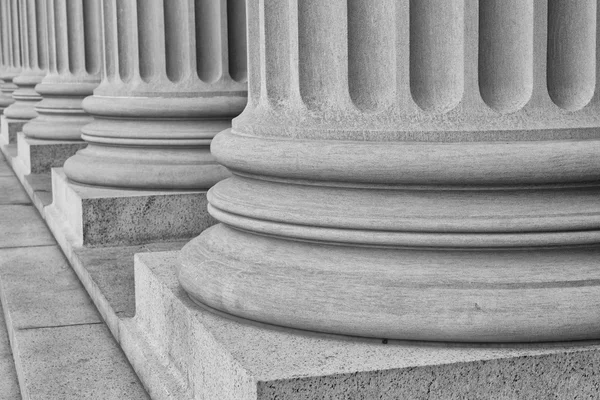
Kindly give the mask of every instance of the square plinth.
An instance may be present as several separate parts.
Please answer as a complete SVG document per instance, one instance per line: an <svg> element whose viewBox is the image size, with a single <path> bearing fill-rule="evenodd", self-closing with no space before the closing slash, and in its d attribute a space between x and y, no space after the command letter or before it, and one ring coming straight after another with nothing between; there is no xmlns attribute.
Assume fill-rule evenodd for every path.
<svg viewBox="0 0 600 400"><path fill-rule="evenodd" d="M46 208L44 213L47 221L60 243L64 238L74 246L114 246L133 245L161 241L176 241L194 237L216 222L207 212L206 191L150 191L95 187L78 184L69 180L64 173L63 168L53 168L52 173L52 185L53 203Z"/></svg>
<svg viewBox="0 0 600 400"><path fill-rule="evenodd" d="M465 345L374 340L313 333L265 325L237 318L198 306L190 300L178 283L174 268L177 262L178 252L136 254L135 274L136 296L136 317L123 323L120 343L141 379L151 392L167 387L161 399L175 398L237 400L261 399L486 399L598 398L600 394L600 342L512 345Z"/></svg>
<svg viewBox="0 0 600 400"><path fill-rule="evenodd" d="M9 144L16 143L17 137L17 133L21 131L23 126L28 122L27 120L13 119L5 117L3 114L0 118L0 144L8 145Z"/></svg>
<svg viewBox="0 0 600 400"><path fill-rule="evenodd" d="M49 173L52 167L62 167L65 161L79 150L84 148L88 145L83 141L65 141L43 140L28 138L21 132L17 134L18 152L18 158L23 168L24 175L33 174Z"/></svg>

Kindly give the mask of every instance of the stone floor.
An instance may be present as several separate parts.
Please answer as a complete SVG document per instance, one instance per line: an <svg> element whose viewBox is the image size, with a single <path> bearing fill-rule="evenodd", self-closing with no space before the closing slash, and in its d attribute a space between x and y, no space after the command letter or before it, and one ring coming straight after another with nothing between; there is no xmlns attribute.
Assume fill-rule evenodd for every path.
<svg viewBox="0 0 600 400"><path fill-rule="evenodd" d="M0 315L0 399L148 399L148 395L74 272L38 212L5 160L0 155L0 299L3 311Z"/></svg>
<svg viewBox="0 0 600 400"><path fill-rule="evenodd" d="M7 331L3 313L0 312L0 400L4 400L21 399L17 378L16 371Z"/></svg>
<svg viewBox="0 0 600 400"><path fill-rule="evenodd" d="M0 311L0 399L3 400L21 399L15 366L9 340L6 324L3 313ZM15 205L22 205L28 203L28 199L17 180L14 176L12 170L0 155L0 215L4 215L4 211ZM0 242L0 248L5 248L4 241Z"/></svg>

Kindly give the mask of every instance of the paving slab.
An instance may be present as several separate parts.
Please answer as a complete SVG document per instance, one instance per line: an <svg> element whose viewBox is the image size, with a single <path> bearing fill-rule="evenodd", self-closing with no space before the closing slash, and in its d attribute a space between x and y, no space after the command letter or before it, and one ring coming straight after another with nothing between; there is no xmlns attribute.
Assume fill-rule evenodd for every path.
<svg viewBox="0 0 600 400"><path fill-rule="evenodd" d="M0 311L0 400L16 400L21 399L19 387L16 373L16 369L13 358L3 313Z"/></svg>
<svg viewBox="0 0 600 400"><path fill-rule="evenodd" d="M18 180L15 176L0 176L0 205L7 204L27 204L31 203L31 202L27 194L20 184Z"/></svg>
<svg viewBox="0 0 600 400"><path fill-rule="evenodd" d="M14 176L14 174L12 170L1 154L0 156L0 176Z"/></svg>
<svg viewBox="0 0 600 400"><path fill-rule="evenodd" d="M55 243L54 238L35 209L32 205L0 205L0 248L52 245Z"/></svg>
<svg viewBox="0 0 600 400"><path fill-rule="evenodd" d="M11 323L14 329L30 329L36 327L47 327L102 322L101 318L82 285L58 246L47 246L4 249L0 249L0 293L3 305L10 310Z"/></svg>
<svg viewBox="0 0 600 400"><path fill-rule="evenodd" d="M63 400L98 399L117 399L138 400L149 398L119 347L104 324L87 324L70 326L24 330L20 330L15 333L15 352L26 393L22 393L25 399L59 399Z"/></svg>

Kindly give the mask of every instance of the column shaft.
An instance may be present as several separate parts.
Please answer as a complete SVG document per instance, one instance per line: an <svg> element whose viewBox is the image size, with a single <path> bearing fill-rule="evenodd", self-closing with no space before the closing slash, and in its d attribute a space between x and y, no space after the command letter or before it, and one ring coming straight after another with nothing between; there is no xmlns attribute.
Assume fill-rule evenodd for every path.
<svg viewBox="0 0 600 400"><path fill-rule="evenodd" d="M35 88L36 92L44 98L36 106L36 111L39 116L33 119L22 128L25 136L38 139L51 140L81 140L81 127L93 121L91 117L82 109L82 102L84 98L93 94L93 90L100 83L101 53L101 39L100 0L47 0L49 59L49 72Z"/></svg>
<svg viewBox="0 0 600 400"><path fill-rule="evenodd" d="M283 326L348 335L421 340L500 342L593 339L599 330L600 276L595 261L600 254L600 186L600 92L598 88L598 7L596 1L475 0L426 1L309 0L277 3L264 1L249 2L249 105L228 130L216 136L212 144L213 155L235 175L209 191L209 212L222 223L206 231L183 249L179 274L181 284L195 301L242 317Z"/></svg>
<svg viewBox="0 0 600 400"><path fill-rule="evenodd" d="M21 60L19 30L18 18L14 17L13 8L17 4L13 1L5 1L0 4L0 20L1 26L0 31L1 35L0 42L1 49L0 54L0 111L2 111L14 102L12 95L17 86L11 81L21 72Z"/></svg>
<svg viewBox="0 0 600 400"><path fill-rule="evenodd" d="M105 67L106 74L93 96L84 101L84 109L95 117L94 122L84 127L82 137L88 144L87 148L79 152L65 163L65 171L70 180L93 185L150 189L198 189L207 188L227 176L226 170L215 162L209 151L210 142L216 133L229 127L231 118L240 113L246 103L245 37L243 28L245 12L243 1L186 1L171 2L159 0L120 3L114 0L103 0Z"/></svg>
<svg viewBox="0 0 600 400"><path fill-rule="evenodd" d="M48 65L48 49L47 26L46 0L10 0L15 10L18 4L18 12L22 62L22 71L12 81L17 85L17 89L13 92L14 103L4 110L4 115L9 118L23 121L27 121L37 116L35 109L36 104L41 100L41 96L34 89L47 73ZM15 22L14 17L16 13L13 10L13 23Z"/></svg>

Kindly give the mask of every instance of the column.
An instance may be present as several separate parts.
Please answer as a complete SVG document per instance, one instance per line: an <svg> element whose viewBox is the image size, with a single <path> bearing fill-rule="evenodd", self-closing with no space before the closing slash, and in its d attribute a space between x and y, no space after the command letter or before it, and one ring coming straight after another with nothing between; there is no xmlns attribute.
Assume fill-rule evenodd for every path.
<svg viewBox="0 0 600 400"><path fill-rule="evenodd" d="M104 0L103 5L105 64L106 75L92 97L84 101L84 109L95 117L95 121L83 128L83 138L89 145L65 163L65 174L73 181L90 185L143 189L206 189L228 175L225 169L216 163L209 150L210 142L216 133L231 126L231 119L239 114L246 104L245 15L243 1L184 1L170 2L162 0L120 2L113 0Z"/></svg>
<svg viewBox="0 0 600 400"><path fill-rule="evenodd" d="M16 89L16 85L11 81L20 73L21 67L20 38L18 32L18 19L13 17L13 1L5 1L0 3L0 30L1 34L0 43L1 48L0 55L0 112L13 103L12 93Z"/></svg>
<svg viewBox="0 0 600 400"><path fill-rule="evenodd" d="M8 0L13 7L13 24L18 20L20 37L22 62L22 71L12 80L18 87L12 94L15 102L5 109L3 115L3 135L8 136L11 144L16 137L16 133L20 131L25 123L36 116L35 106L41 100L41 96L35 91L35 87L47 73L48 65L48 50L46 0Z"/></svg>
<svg viewBox="0 0 600 400"><path fill-rule="evenodd" d="M138 1L102 0L104 75L94 94L83 101L83 109L94 117L94 121L82 128L82 138L88 145L66 161L63 169L53 169L53 190L57 221L66 217L75 232L75 242L85 245L123 245L192 238L214 222L206 210L206 190L229 174L226 169L217 163L209 150L214 134L231 126L231 119L242 111L247 101L245 6L243 0L170 1L164 0Z"/></svg>
<svg viewBox="0 0 600 400"><path fill-rule="evenodd" d="M596 1L540 0L403 0L330 0L294 0L290 2L248 2L249 104L232 128L216 136L211 147L216 158L234 174L209 190L209 212L220 222L183 247L178 275L181 284L195 302L247 319L304 330L377 338L469 342L518 342L596 339L600 328L600 201L600 94L598 82L598 6Z"/></svg>
<svg viewBox="0 0 600 400"><path fill-rule="evenodd" d="M36 92L44 98L35 107L38 116L23 126L24 138L19 141L19 154L26 167L27 173L36 173L49 172L51 167L59 167L78 150L86 146L81 139L81 128L94 119L82 109L82 102L84 98L93 94L93 90L100 82L101 56L101 21L100 17L101 5L100 0L47 0L49 63L48 73L35 88Z"/></svg>

